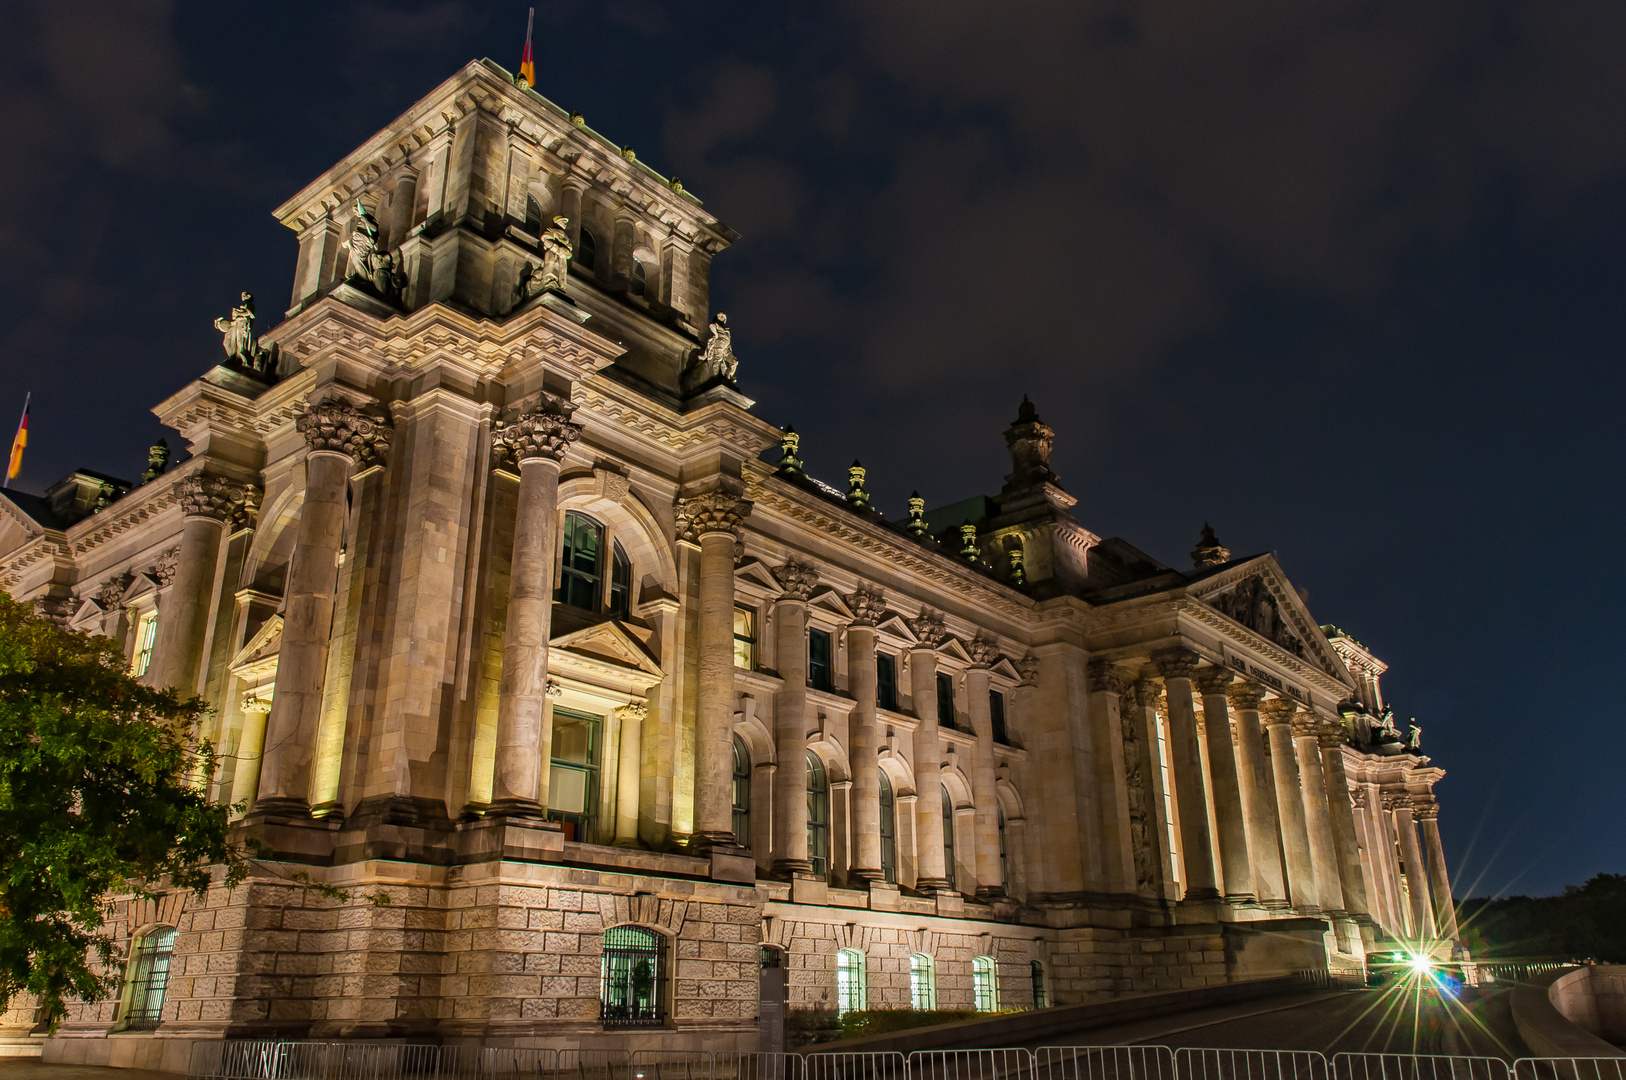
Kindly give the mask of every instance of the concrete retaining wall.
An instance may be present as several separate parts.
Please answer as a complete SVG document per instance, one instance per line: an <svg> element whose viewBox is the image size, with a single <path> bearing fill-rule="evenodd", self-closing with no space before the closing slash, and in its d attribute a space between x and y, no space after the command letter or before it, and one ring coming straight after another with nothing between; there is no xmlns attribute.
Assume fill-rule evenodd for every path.
<svg viewBox="0 0 1626 1080"><path fill-rule="evenodd" d="M1559 1011L1552 993L1559 981L1586 974L1587 968L1571 968L1555 972L1543 973L1516 987L1511 994L1512 1015L1520 1036L1534 1057L1626 1057L1626 1052L1574 1023ZM1582 991L1563 990L1557 996L1567 998ZM1583 978L1575 983L1576 988L1586 985Z"/></svg>

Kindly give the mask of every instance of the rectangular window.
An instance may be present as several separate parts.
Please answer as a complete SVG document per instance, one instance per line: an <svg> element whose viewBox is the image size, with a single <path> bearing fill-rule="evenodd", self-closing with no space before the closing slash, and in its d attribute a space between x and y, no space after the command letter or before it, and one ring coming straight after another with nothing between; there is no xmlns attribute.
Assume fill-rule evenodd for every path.
<svg viewBox="0 0 1626 1080"><path fill-rule="evenodd" d="M152 656L156 639L157 611L148 611L140 616L137 627L134 652L132 662L132 674L139 678L147 672Z"/></svg>
<svg viewBox="0 0 1626 1080"><path fill-rule="evenodd" d="M938 672L936 676L937 702L937 718L940 726L955 727L954 695L952 675L947 672Z"/></svg>
<svg viewBox="0 0 1626 1080"><path fill-rule="evenodd" d="M990 712L992 736L995 742L1008 745L1009 741L1006 728L1005 699L1002 692L995 690L990 692Z"/></svg>
<svg viewBox="0 0 1626 1080"><path fill-rule="evenodd" d="M897 696L896 660L891 654L878 653L876 657L877 689L877 704L881 708L895 711L898 707Z"/></svg>
<svg viewBox="0 0 1626 1080"><path fill-rule="evenodd" d="M814 689L824 691L832 691L832 647L831 636L828 632L818 629L810 629L808 639L808 685Z"/></svg>
<svg viewBox="0 0 1626 1080"><path fill-rule="evenodd" d="M734 611L734 666L746 670L755 670L757 658L757 613L755 609L744 605L736 604Z"/></svg>
<svg viewBox="0 0 1626 1080"><path fill-rule="evenodd" d="M566 838L579 842L594 842L599 788L602 718L557 708L554 712L548 792L549 818L570 825Z"/></svg>

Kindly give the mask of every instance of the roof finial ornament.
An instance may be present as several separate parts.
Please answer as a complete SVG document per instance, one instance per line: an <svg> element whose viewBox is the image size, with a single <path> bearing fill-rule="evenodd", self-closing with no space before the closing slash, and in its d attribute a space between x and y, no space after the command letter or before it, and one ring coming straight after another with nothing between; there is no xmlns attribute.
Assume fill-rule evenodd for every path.
<svg viewBox="0 0 1626 1080"><path fill-rule="evenodd" d="M1035 407L1025 394L1016 419L1004 434L1012 458L1013 471L1007 478L1001 493L1006 495L1035 488L1047 484L1060 488L1059 478L1050 469L1049 461L1055 432L1040 420Z"/></svg>
<svg viewBox="0 0 1626 1080"><path fill-rule="evenodd" d="M1205 521L1197 547L1191 553L1195 569L1204 569L1230 562L1231 552L1220 543L1211 525Z"/></svg>
<svg viewBox="0 0 1626 1080"><path fill-rule="evenodd" d="M142 476L141 483L146 484L158 478L165 470L170 454L166 439L161 437L149 448L148 467Z"/></svg>
<svg viewBox="0 0 1626 1080"><path fill-rule="evenodd" d="M849 489L845 497L849 505L855 509L860 510L868 508L870 499L870 495L864 488L867 471L856 458L852 465L848 468Z"/></svg>
<svg viewBox="0 0 1626 1080"><path fill-rule="evenodd" d="M924 512L925 500L919 495L918 491L913 491L907 500L908 510L908 517L904 526L905 530L917 537L925 536L928 526L924 518Z"/></svg>
<svg viewBox="0 0 1626 1080"><path fill-rule="evenodd" d="M793 476L801 474L804 464L798 455L800 438L793 426L787 425L783 430L780 442L781 456L776 470L780 475Z"/></svg>
<svg viewBox="0 0 1626 1080"><path fill-rule="evenodd" d="M972 563L978 562L980 558L980 550L978 540L978 531L976 525L967 520L959 528L961 539L961 546L960 555Z"/></svg>

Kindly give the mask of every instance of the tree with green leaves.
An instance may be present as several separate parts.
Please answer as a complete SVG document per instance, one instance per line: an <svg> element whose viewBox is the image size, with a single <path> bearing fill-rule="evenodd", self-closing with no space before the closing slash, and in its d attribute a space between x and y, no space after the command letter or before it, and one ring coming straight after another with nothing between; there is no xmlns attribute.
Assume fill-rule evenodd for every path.
<svg viewBox="0 0 1626 1080"><path fill-rule="evenodd" d="M213 750L196 736L203 700L141 685L131 676L126 658L113 640L63 630L0 591L0 1005L21 991L33 995L52 1026L66 1014L66 999L101 1000L118 992L121 958L104 924L107 906L115 896L153 896L160 889L207 889L222 866L227 887L242 880L247 864L228 838L229 806L212 804L195 778L213 775Z"/></svg>

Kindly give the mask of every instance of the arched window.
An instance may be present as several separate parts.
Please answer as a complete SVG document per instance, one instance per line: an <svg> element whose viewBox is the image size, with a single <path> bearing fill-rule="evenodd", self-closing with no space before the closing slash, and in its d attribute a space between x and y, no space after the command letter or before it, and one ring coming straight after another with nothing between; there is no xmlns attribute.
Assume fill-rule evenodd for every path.
<svg viewBox="0 0 1626 1080"><path fill-rule="evenodd" d="M160 1023L176 932L173 927L163 926L147 931L137 941L129 963L124 1002L125 1006L122 1027L129 1029L153 1029Z"/></svg>
<svg viewBox="0 0 1626 1080"><path fill-rule="evenodd" d="M630 614L631 564L619 540L612 540L612 568L609 598L609 613L616 618L627 618Z"/></svg>
<svg viewBox="0 0 1626 1080"><path fill-rule="evenodd" d="M984 955L973 958L973 974L974 1008L978 1011L992 1012L998 1010L998 992L995 960L991 957Z"/></svg>
<svg viewBox="0 0 1626 1080"><path fill-rule="evenodd" d="M588 273L596 273L597 247L596 236L584 225L580 230L578 243L573 254L572 262Z"/></svg>
<svg viewBox="0 0 1626 1080"><path fill-rule="evenodd" d="M838 951L836 972L837 990L837 1010L839 1015L854 1011L863 1011L867 1006L867 991L864 958L863 953L850 949Z"/></svg>
<svg viewBox="0 0 1626 1080"><path fill-rule="evenodd" d="M826 775L820 759L811 751L807 751L807 836L808 858L815 875L826 876L828 872L829 799Z"/></svg>
<svg viewBox="0 0 1626 1080"><path fill-rule="evenodd" d="M525 206L525 217L523 230L532 236L540 237L542 230L542 211L539 203L534 196L527 196Z"/></svg>
<svg viewBox="0 0 1626 1080"><path fill-rule="evenodd" d="M932 958L924 954L916 954L910 956L910 984L911 1008L920 1011L936 1009L936 993L934 964Z"/></svg>
<svg viewBox="0 0 1626 1080"><path fill-rule="evenodd" d="M749 754L743 741L737 734L734 738L734 758L732 792L733 830L736 843L742 847L750 847L750 830L751 764Z"/></svg>
<svg viewBox="0 0 1626 1080"><path fill-rule="evenodd" d="M643 262L634 258L631 266L628 291L631 296L645 297L647 290L647 272Z"/></svg>
<svg viewBox="0 0 1626 1080"><path fill-rule="evenodd" d="M1033 1004L1034 1008L1045 1008L1049 1006L1045 977L1045 971L1043 963L1038 960L1032 960L1030 969L1031 976Z"/></svg>
<svg viewBox="0 0 1626 1080"><path fill-rule="evenodd" d="M605 1027L659 1027L665 1024L666 1001L665 984L665 943L660 934L639 927L623 926L608 928L602 934L601 1021Z"/></svg>
<svg viewBox="0 0 1626 1080"><path fill-rule="evenodd" d="M879 776L879 821L881 866L884 880L888 883L896 883L896 826L895 803L892 787L885 771L880 771Z"/></svg>
<svg viewBox="0 0 1626 1080"><path fill-rule="evenodd" d="M943 785L941 789L942 803L942 820L945 875L950 891L956 888L956 871L954 837L954 804L953 799L947 787Z"/></svg>
<svg viewBox="0 0 1626 1080"><path fill-rule="evenodd" d="M565 517L562 551L562 568L560 599L566 605L594 612L599 611L602 603L604 534L602 526L591 518L578 512L568 512Z"/></svg>

